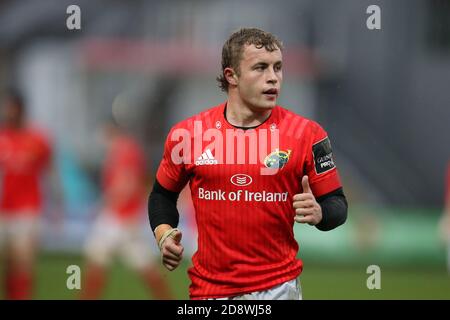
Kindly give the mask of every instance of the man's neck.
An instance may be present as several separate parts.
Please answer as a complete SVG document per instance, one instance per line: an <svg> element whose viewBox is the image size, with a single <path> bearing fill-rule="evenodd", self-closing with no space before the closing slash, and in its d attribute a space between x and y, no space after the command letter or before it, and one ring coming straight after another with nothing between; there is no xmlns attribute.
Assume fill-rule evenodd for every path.
<svg viewBox="0 0 450 320"><path fill-rule="evenodd" d="M238 127L255 127L263 123L270 115L272 110L268 110L256 111L249 108L246 104L239 101L233 101L229 99L226 106L225 116L228 122L232 125Z"/></svg>

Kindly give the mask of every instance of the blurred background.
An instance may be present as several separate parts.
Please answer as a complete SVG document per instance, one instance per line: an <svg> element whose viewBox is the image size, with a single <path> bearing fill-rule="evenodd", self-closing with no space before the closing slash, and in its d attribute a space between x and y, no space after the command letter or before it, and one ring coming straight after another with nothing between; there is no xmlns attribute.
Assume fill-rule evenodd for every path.
<svg viewBox="0 0 450 320"><path fill-rule="evenodd" d="M307 226L295 225L295 233L300 243L300 255L305 265L301 279L305 299L450 299L450 278L447 268L446 246L439 235L439 223L444 207L445 175L450 156L450 2L443 0L378 1L344 0L339 2L304 0L281 1L251 0L125 1L5 0L0 3L0 93L12 86L21 90L28 110L28 121L46 132L53 149L50 172L43 176L44 203L34 299L74 299L78 293L66 287L67 265L85 265L83 249L102 204L102 168L106 153L100 125L112 118L132 135L142 148L147 166L146 182L148 193L161 157L165 137L172 124L227 99L214 82L220 71L221 48L230 33L241 27L258 27L277 35L284 43L284 84L278 104L317 121L329 132L349 205L349 219L345 225L327 234ZM189 256L195 251L195 229L189 195L184 194L179 203L186 250L184 265L173 273L160 270L178 299L187 298ZM146 299L156 296L119 260L113 260L102 299ZM381 269L382 290L367 290L368 265L378 265ZM81 10L81 30L68 30L66 8L75 3ZM381 30L369 30L366 25L368 5L381 7ZM157 263L157 248L143 209L141 227Z"/></svg>

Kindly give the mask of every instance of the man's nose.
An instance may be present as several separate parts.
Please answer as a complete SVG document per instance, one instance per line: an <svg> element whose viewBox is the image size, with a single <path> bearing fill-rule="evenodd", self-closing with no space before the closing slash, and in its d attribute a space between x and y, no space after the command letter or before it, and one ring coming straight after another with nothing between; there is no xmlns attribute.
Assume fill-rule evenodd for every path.
<svg viewBox="0 0 450 320"><path fill-rule="evenodd" d="M275 72L273 68L267 68L268 72L267 78L267 82L270 83L274 84L278 82L278 79Z"/></svg>

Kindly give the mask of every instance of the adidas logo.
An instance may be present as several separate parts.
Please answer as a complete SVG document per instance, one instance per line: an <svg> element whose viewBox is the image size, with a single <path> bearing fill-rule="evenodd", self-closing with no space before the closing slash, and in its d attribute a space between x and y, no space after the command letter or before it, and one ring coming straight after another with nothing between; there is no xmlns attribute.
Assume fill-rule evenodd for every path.
<svg viewBox="0 0 450 320"><path fill-rule="evenodd" d="M211 149L206 149L206 150L198 159L195 163L197 166L204 165L213 165L218 164L218 160L215 159L212 154L210 150Z"/></svg>

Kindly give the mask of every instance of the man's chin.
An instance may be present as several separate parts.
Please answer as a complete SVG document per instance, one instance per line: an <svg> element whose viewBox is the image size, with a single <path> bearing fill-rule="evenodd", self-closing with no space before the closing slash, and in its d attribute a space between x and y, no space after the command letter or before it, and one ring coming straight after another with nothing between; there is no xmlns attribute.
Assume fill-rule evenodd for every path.
<svg viewBox="0 0 450 320"><path fill-rule="evenodd" d="M273 109L276 105L276 100L272 101L265 101L254 106L256 110L257 109L261 111L264 111Z"/></svg>
<svg viewBox="0 0 450 320"><path fill-rule="evenodd" d="M260 109L262 111L268 110L272 110L276 105L276 103L272 103L270 104L264 104L258 107L260 108L257 109Z"/></svg>

